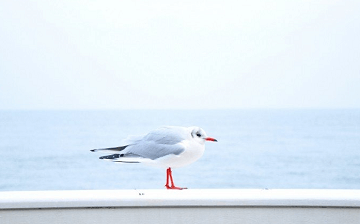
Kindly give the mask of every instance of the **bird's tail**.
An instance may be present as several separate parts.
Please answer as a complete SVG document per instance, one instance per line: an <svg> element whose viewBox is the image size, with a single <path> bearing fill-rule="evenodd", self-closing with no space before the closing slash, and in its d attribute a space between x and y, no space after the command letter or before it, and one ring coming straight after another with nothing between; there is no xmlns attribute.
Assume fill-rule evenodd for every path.
<svg viewBox="0 0 360 224"><path fill-rule="evenodd" d="M130 154L115 154L103 156L99 157L99 159L109 160L113 162L131 163L140 163L145 159L137 155L129 153Z"/></svg>
<svg viewBox="0 0 360 224"><path fill-rule="evenodd" d="M99 159L109 160L114 162L129 163L141 163L141 162L149 160L149 159L144 158L136 154L131 153L127 152L120 152L122 151L127 147L130 145L126 145L124 146L109 148L105 148L89 150L93 152L102 151L117 151L121 153L119 153L113 154L99 157Z"/></svg>

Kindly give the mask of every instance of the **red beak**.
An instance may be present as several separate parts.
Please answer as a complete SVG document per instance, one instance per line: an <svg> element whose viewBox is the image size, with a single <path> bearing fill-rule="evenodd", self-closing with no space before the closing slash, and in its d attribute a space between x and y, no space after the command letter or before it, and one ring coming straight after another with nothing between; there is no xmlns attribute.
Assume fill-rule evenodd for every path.
<svg viewBox="0 0 360 224"><path fill-rule="evenodd" d="M205 138L206 141L210 141L217 142L217 140L216 139L211 137L209 137Z"/></svg>

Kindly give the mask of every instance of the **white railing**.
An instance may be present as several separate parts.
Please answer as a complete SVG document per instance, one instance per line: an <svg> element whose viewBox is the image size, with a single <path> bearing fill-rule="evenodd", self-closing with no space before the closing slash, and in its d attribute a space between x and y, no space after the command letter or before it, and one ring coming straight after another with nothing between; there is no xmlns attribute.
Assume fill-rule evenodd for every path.
<svg viewBox="0 0 360 224"><path fill-rule="evenodd" d="M189 224L196 223L250 223L274 223L278 224L287 223L360 223L360 190L269 190L237 189L223 189L213 190L195 189L191 190L96 190L72 191L32 191L0 192L0 224L17 223L108 223L127 223L185 223Z"/></svg>

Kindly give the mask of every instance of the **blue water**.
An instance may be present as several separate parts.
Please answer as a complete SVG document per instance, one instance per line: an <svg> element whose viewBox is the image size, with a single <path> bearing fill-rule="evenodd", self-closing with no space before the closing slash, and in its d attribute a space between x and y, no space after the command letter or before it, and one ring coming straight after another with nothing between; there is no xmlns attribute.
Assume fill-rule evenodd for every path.
<svg viewBox="0 0 360 224"><path fill-rule="evenodd" d="M207 142L205 154L201 159L189 166L172 170L176 185L191 188L307 188L360 189L360 110L352 110L140 110L106 111L0 111L0 191L25 190L109 189L164 189L166 170L146 166L141 164L121 164L104 161L97 159L101 154L88 151L95 148L118 146L121 139L131 135L143 134L162 125L201 126L209 136L215 137L219 142Z"/></svg>

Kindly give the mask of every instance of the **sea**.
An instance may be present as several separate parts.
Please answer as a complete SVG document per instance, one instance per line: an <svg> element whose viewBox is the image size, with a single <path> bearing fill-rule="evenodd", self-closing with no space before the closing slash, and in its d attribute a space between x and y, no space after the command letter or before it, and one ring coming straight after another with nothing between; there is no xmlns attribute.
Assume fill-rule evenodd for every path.
<svg viewBox="0 0 360 224"><path fill-rule="evenodd" d="M237 110L89 110L69 111L46 110L42 111L20 110L0 110L0 191L76 190L109 189L165 189L166 169L150 167L142 164L131 164L115 163L97 159L104 154L91 152L91 149L117 146L129 135L140 135L164 125L185 126L198 126L203 128L209 136L216 138L219 142L206 142L205 154L196 162L185 167L173 169L175 185L195 189L360 189L360 109L241 109Z"/></svg>

